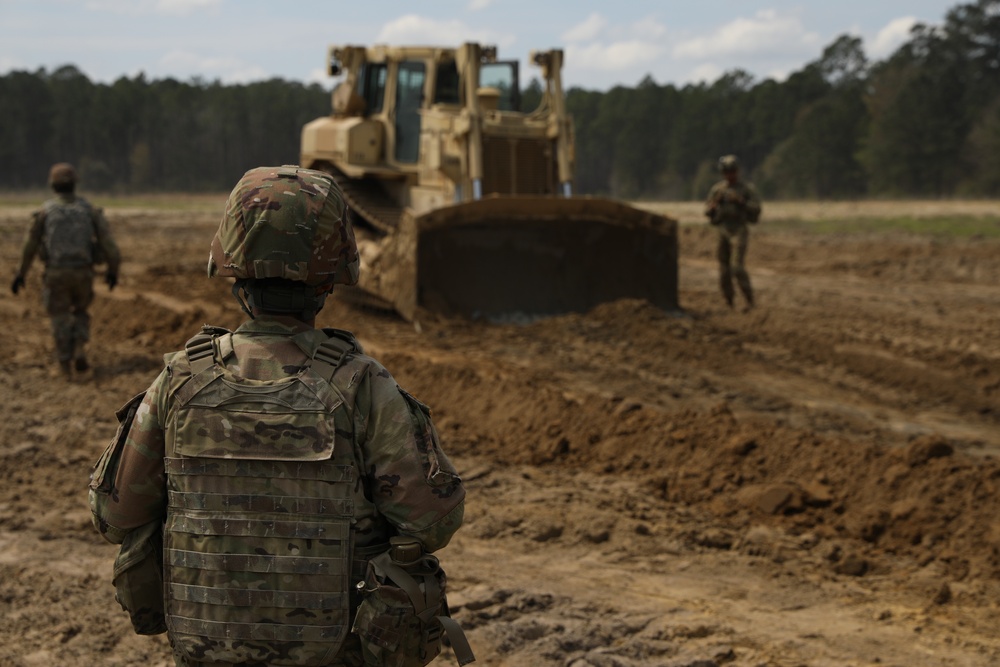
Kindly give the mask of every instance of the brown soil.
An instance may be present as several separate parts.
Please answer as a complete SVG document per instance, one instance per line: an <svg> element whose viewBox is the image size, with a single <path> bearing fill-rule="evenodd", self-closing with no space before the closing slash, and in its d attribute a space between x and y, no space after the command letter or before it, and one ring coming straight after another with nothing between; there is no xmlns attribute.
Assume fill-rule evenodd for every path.
<svg viewBox="0 0 1000 667"><path fill-rule="evenodd" d="M469 491L467 523L441 556L449 572L455 614L468 630L480 664L492 666L666 667L841 665L991 665L1000 663L1000 527L997 493L1000 482L1000 241L935 241L908 235L811 235L770 230L755 229L749 259L760 305L748 314L727 310L717 293L711 231L699 225L682 229L681 313L666 313L630 300L525 325L470 323L423 314L416 325L332 301L320 322L351 329L412 393L433 406L445 446L460 467ZM114 431L114 410L151 381L165 352L176 349L205 322L234 327L241 319L226 285L201 278L216 214L130 211L110 215L127 259L119 288L110 294L101 284L93 311L92 373L70 383L53 378L48 324L41 307L37 266L21 296L0 293L4 335L0 341L0 552L0 666L171 665L165 638L136 637L114 600L109 577L114 550L90 526L85 490L90 467ZM20 211L0 211L3 259L13 265L25 220Z"/></svg>

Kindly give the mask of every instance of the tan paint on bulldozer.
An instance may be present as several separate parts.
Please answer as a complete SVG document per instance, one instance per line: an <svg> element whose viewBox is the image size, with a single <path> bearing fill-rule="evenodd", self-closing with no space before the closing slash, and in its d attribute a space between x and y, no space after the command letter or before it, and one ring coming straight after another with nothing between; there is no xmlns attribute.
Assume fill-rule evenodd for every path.
<svg viewBox="0 0 1000 667"><path fill-rule="evenodd" d="M598 304L621 298L641 298L667 310L677 308L677 222L609 199L571 196L573 159L572 124L563 106L560 76L562 52L556 50L532 54L546 81L542 104L531 113L516 112L516 64L496 60L495 49L467 43L458 49L330 47L331 60L348 75L333 93L334 113L303 127L302 165L329 171L340 184L354 216L362 263L360 286L366 300L395 310L408 320L416 317L419 309L496 320L585 311ZM514 73L509 87L486 85L487 70ZM404 122L407 95L414 96L421 95ZM401 160L401 145L412 152Z"/></svg>

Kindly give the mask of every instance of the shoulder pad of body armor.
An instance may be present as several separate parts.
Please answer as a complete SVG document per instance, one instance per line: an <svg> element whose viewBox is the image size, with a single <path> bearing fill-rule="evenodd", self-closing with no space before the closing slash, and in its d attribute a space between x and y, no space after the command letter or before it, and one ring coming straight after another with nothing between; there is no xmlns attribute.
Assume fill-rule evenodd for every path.
<svg viewBox="0 0 1000 667"><path fill-rule="evenodd" d="M314 371L329 382L347 354L354 353L361 353L361 346L350 332L331 328L325 328L321 330L329 337L319 345L313 355L311 366Z"/></svg>
<svg viewBox="0 0 1000 667"><path fill-rule="evenodd" d="M346 330L328 327L325 327L321 329L329 338L345 342L351 346L352 351L363 354L363 348L353 333Z"/></svg>
<svg viewBox="0 0 1000 667"><path fill-rule="evenodd" d="M191 369L192 374L196 375L214 364L214 339L231 333L228 329L204 324L200 333L188 340L185 345L185 350Z"/></svg>

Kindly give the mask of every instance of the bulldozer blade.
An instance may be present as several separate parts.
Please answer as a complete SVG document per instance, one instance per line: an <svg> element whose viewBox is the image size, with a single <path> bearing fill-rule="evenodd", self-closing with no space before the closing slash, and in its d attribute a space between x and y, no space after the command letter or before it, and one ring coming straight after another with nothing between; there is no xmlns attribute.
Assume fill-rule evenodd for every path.
<svg viewBox="0 0 1000 667"><path fill-rule="evenodd" d="M677 309L677 233L675 220L611 200L589 197L493 197L437 209L418 216L404 215L390 257L396 271L394 286L384 285L379 294L393 302L404 317L412 320L418 306L432 311L495 321L586 311L598 304L624 298L640 298L667 310Z"/></svg>

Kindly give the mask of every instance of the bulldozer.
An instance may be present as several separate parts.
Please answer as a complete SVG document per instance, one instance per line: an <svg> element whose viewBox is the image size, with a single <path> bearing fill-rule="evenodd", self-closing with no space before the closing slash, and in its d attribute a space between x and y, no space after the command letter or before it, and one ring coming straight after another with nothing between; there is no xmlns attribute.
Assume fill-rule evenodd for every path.
<svg viewBox="0 0 1000 667"><path fill-rule="evenodd" d="M531 52L530 61L541 69L542 99L535 110L522 111L518 60L499 60L495 47L466 42L458 47L330 46L327 56L330 76L344 76L332 93L332 114L310 121L302 128L300 165L329 172L342 190L350 211L362 261L359 285L347 291L349 298L414 319L420 310L497 321L586 311L601 303L623 298L641 298L667 310L677 309L677 221L606 198L573 194L574 141L572 120L566 111L561 76L563 53L560 49Z"/></svg>

